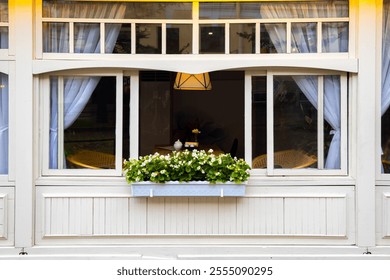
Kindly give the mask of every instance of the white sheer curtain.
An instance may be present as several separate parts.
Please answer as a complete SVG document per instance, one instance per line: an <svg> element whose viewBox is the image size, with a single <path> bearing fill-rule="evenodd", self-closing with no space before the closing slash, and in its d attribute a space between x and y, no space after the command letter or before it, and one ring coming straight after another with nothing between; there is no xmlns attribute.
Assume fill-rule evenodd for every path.
<svg viewBox="0 0 390 280"><path fill-rule="evenodd" d="M325 76L324 83L324 118L332 127L332 139L325 164L325 169L340 169L340 141L341 137L340 124L340 81L339 77L333 76ZM304 17L308 18L323 17L336 17L338 14L337 7L331 3L324 5L293 3L275 5L269 4L262 6L260 12L263 18L269 18ZM310 53L317 51L316 41L309 38L317 38L316 29L309 24L304 23L294 25L291 30L292 34L291 39L292 49L298 52ZM317 110L318 106L318 85L318 78L314 76L301 77L303 76L293 76L295 81L306 97ZM322 38L325 46L331 46L333 52L338 52L345 51L345 46L348 46L348 35L338 35L339 29L330 27L326 31L328 35ZM283 49L279 47L280 43L279 38L286 38L286 31L279 30L277 35L274 28L269 28L267 31L275 47L278 52L283 52ZM330 42L330 40L336 40L336 42ZM338 40L344 42L337 42Z"/></svg>
<svg viewBox="0 0 390 280"><path fill-rule="evenodd" d="M8 137L9 115L8 91L8 76L4 74L0 74L0 174L8 174Z"/></svg>
<svg viewBox="0 0 390 280"><path fill-rule="evenodd" d="M99 77L88 77L84 78L78 77L70 77L64 80L64 130L72 125L83 110L97 85L100 79ZM56 10L52 13L60 13L64 16L68 16L80 18L93 15L98 19L107 15L116 18L123 18L125 14L126 9L125 5L119 4L102 4L96 3L93 7L82 5L78 7L77 3L63 5L60 11ZM51 79L51 106L50 129L50 141L49 168L54 169L58 169L58 80ZM78 26L77 37L75 34L75 52L84 53L100 53L100 32L99 25L93 24L82 24ZM54 25L50 30L51 36L44 37L49 41L43 43L52 52L60 53L65 52L68 47L67 43L68 29L67 25L58 26ZM109 54L113 51L121 26L120 24L107 25L106 31L105 48Z"/></svg>

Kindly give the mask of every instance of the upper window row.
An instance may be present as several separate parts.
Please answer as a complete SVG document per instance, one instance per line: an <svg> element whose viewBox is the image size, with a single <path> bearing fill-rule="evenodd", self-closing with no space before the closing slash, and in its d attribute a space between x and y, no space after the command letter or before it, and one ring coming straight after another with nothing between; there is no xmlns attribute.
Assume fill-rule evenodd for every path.
<svg viewBox="0 0 390 280"><path fill-rule="evenodd" d="M8 39L9 27L8 8L8 0L0 0L0 49L8 49Z"/></svg>
<svg viewBox="0 0 390 280"><path fill-rule="evenodd" d="M223 3L200 3L199 7L193 3L123 2L81 2L46 0L43 5L43 53L112 53L135 54L199 54L288 53L329 53L348 52L349 22L348 1L321 1L279 2Z"/></svg>

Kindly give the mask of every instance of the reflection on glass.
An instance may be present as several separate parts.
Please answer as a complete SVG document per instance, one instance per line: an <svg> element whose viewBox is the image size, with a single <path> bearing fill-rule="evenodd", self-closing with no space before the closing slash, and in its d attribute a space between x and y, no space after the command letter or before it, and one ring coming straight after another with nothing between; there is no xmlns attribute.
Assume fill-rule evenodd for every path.
<svg viewBox="0 0 390 280"><path fill-rule="evenodd" d="M48 53L52 52L59 53L69 53L69 23L43 23L43 52L48 52Z"/></svg>
<svg viewBox="0 0 390 280"><path fill-rule="evenodd" d="M108 43L112 39L108 37L108 34L113 34L107 30L111 29L116 29L120 26L120 31L114 47L112 53L129 54L131 53L131 24L106 24L106 33L105 31L106 36L105 43L106 41L105 48L105 53L109 53L112 52L108 48L109 44Z"/></svg>
<svg viewBox="0 0 390 280"><path fill-rule="evenodd" d="M122 128L123 138L122 144L123 142L122 157L124 159L128 159L130 156L130 110L129 106L130 102L130 77L128 76L124 76L123 79L123 124Z"/></svg>
<svg viewBox="0 0 390 280"><path fill-rule="evenodd" d="M317 111L312 103L318 104L317 98L318 78L314 76L274 76L274 168L316 168L317 164L310 161L310 157L316 157L318 148L317 143ZM310 101L303 92L301 88L310 91Z"/></svg>
<svg viewBox="0 0 390 280"><path fill-rule="evenodd" d="M166 28L166 54L192 54L192 25L188 24L167 24Z"/></svg>
<svg viewBox="0 0 390 280"><path fill-rule="evenodd" d="M202 2L200 5L200 19L238 19L255 18L259 18L260 3L206 3Z"/></svg>
<svg viewBox="0 0 390 280"><path fill-rule="evenodd" d="M279 24L261 24L260 47L260 53L286 53L287 49L286 28L286 23L281 23Z"/></svg>
<svg viewBox="0 0 390 280"><path fill-rule="evenodd" d="M266 164L267 160L266 156L267 150L266 138L267 134L267 130L266 127L267 123L266 102L267 104L266 95L266 76L262 77L252 77L252 160L253 158L252 167L255 168L266 168Z"/></svg>
<svg viewBox="0 0 390 280"><path fill-rule="evenodd" d="M322 23L322 52L348 52L348 38L349 34L348 23L344 22L334 23Z"/></svg>
<svg viewBox="0 0 390 280"><path fill-rule="evenodd" d="M8 0L0 0L0 22L8 22L9 18L8 20Z"/></svg>
<svg viewBox="0 0 390 280"><path fill-rule="evenodd" d="M74 23L74 53L100 53L100 24L96 23Z"/></svg>
<svg viewBox="0 0 390 280"><path fill-rule="evenodd" d="M291 53L313 53L317 52L317 23L292 23L291 26L292 36L291 45Z"/></svg>
<svg viewBox="0 0 390 280"><path fill-rule="evenodd" d="M288 1L273 2L263 1L260 6L260 11L261 17L265 19L284 18L324 18L345 17L349 17L349 1L347 0L335 1L322 0L318 1L295 1L287 2Z"/></svg>
<svg viewBox="0 0 390 280"><path fill-rule="evenodd" d="M8 27L0 27L0 48L3 49L7 49L8 47Z"/></svg>
<svg viewBox="0 0 390 280"><path fill-rule="evenodd" d="M133 19L192 19L192 3L162 3L164 2L156 3L148 3L134 2L132 3L126 3L126 18Z"/></svg>
<svg viewBox="0 0 390 280"><path fill-rule="evenodd" d="M255 53L255 24L230 24L230 53L234 54L249 53Z"/></svg>
<svg viewBox="0 0 390 280"><path fill-rule="evenodd" d="M141 54L161 54L161 24L136 24L136 53Z"/></svg>
<svg viewBox="0 0 390 280"><path fill-rule="evenodd" d="M208 24L210 25L203 24L205 25L200 25L200 53L204 54L207 53L225 53L225 26L222 24Z"/></svg>
<svg viewBox="0 0 390 280"><path fill-rule="evenodd" d="M93 87L94 81L89 78L75 77L64 79L64 90L65 94L64 101L64 152L66 160L66 166L63 168L72 169L86 168L93 169L115 169L115 137L116 115L116 77L102 77L93 91L86 103L84 108L77 108L77 105L82 106L76 97L83 98L88 98L85 96L80 97L80 92L88 93L88 86ZM70 115L72 111L79 114L76 119ZM77 96L75 89L79 89Z"/></svg>

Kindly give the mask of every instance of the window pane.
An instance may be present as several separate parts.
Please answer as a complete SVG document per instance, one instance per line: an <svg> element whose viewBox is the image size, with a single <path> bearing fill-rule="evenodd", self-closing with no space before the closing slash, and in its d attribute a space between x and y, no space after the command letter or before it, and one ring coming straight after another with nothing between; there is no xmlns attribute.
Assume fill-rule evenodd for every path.
<svg viewBox="0 0 390 280"><path fill-rule="evenodd" d="M3 49L7 49L8 47L8 27L0 27L0 48Z"/></svg>
<svg viewBox="0 0 390 280"><path fill-rule="evenodd" d="M115 137L116 115L116 77L68 77L63 79L63 103L61 95L58 91L59 78L51 78L51 108L50 131L50 169L77 169L81 168L96 169L115 169ZM60 150L62 145L63 151Z"/></svg>
<svg viewBox="0 0 390 280"><path fill-rule="evenodd" d="M340 84L340 76L324 76L324 145L325 169L340 169L340 164L341 152L340 141L342 132L341 131L341 102L340 95L341 97Z"/></svg>
<svg viewBox="0 0 390 280"><path fill-rule="evenodd" d="M69 23L43 23L43 52L54 53L69 53Z"/></svg>
<svg viewBox="0 0 390 280"><path fill-rule="evenodd" d="M131 24L106 24L106 32L105 49L105 53L111 53L130 54L131 52ZM114 30L114 29L118 30L119 29L120 30L116 41L112 51L110 51L112 47L112 41L113 41L111 37L111 32L107 32L107 30Z"/></svg>
<svg viewBox="0 0 390 280"><path fill-rule="evenodd" d="M194 91L188 90L174 90L172 85L177 73L157 71L145 71L140 73L140 104L139 108L140 122L139 154L144 155L156 152L168 154L173 150L173 144L179 139L182 143L195 141L195 136L192 132L193 128L201 131L197 138L199 151L213 149L215 154L226 153L242 158L244 154L244 71L225 71L209 73L213 89L205 91L199 90Z"/></svg>
<svg viewBox="0 0 390 280"><path fill-rule="evenodd" d="M230 24L230 53L234 53L238 54L243 53L255 53L255 24Z"/></svg>
<svg viewBox="0 0 390 280"><path fill-rule="evenodd" d="M200 25L200 53L225 53L225 26L221 24L215 24L211 25Z"/></svg>
<svg viewBox="0 0 390 280"><path fill-rule="evenodd" d="M383 0L383 11L382 50L382 70L381 107L381 112L382 116L381 123L381 132L382 154L382 172L386 173L390 173L390 112L389 108L390 84L390 71L389 73L390 53L390 0Z"/></svg>
<svg viewBox="0 0 390 280"><path fill-rule="evenodd" d="M349 0L334 1L330 1L324 0L322 1L310 1L288 2L263 2L260 6L260 10L261 18L267 19L282 18L322 18L345 17L349 16Z"/></svg>
<svg viewBox="0 0 390 280"><path fill-rule="evenodd" d="M266 140L267 136L267 114L266 107L267 109L266 88L266 76L262 77L252 77L252 156L253 160L252 164L252 168L266 168L267 164L267 144Z"/></svg>
<svg viewBox="0 0 390 280"><path fill-rule="evenodd" d="M341 22L343 23L322 23L322 52L348 52L348 38L349 34L348 23Z"/></svg>
<svg viewBox="0 0 390 280"><path fill-rule="evenodd" d="M74 53L100 53L100 24L90 23L74 23Z"/></svg>
<svg viewBox="0 0 390 280"><path fill-rule="evenodd" d="M0 22L7 22L9 21L8 14L8 0L0 0Z"/></svg>
<svg viewBox="0 0 390 280"><path fill-rule="evenodd" d="M120 13L120 18L133 19L192 19L192 3L143 3L139 2L127 3L114 2L110 3L90 1L74 1L52 0L43 0L43 17L64 18L103 18L110 19L117 18Z"/></svg>
<svg viewBox="0 0 390 280"><path fill-rule="evenodd" d="M192 25L180 24L167 24L166 29L167 27L166 50L166 54L192 54Z"/></svg>
<svg viewBox="0 0 390 280"><path fill-rule="evenodd" d="M313 53L317 52L317 23L291 23L292 35L292 43L291 41L292 46L291 53Z"/></svg>
<svg viewBox="0 0 390 280"><path fill-rule="evenodd" d="M314 105L318 104L317 98L318 94L318 78L315 76L274 76L274 168L302 168L317 167L316 161L312 161L311 158L316 158L318 149L317 142L317 111Z"/></svg>
<svg viewBox="0 0 390 280"><path fill-rule="evenodd" d="M286 24L282 23L280 24L261 24L261 29L260 42L261 48L260 53L286 53L287 49L286 28Z"/></svg>
<svg viewBox="0 0 390 280"><path fill-rule="evenodd" d="M9 106L8 77L6 74L0 73L0 174L8 174L8 145L9 129L8 131L9 125Z"/></svg>
<svg viewBox="0 0 390 280"><path fill-rule="evenodd" d="M130 156L130 102L130 78L129 76L125 76L124 78L123 76L123 125L122 129L123 137L123 143L122 158L127 160Z"/></svg>
<svg viewBox="0 0 390 280"><path fill-rule="evenodd" d="M161 54L161 24L136 24L136 53L143 54Z"/></svg>

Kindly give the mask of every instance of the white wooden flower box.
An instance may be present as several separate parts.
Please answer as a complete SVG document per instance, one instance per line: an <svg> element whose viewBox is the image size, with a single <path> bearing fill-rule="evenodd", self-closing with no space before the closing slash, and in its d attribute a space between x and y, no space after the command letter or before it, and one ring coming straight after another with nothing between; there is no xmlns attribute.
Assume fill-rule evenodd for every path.
<svg viewBox="0 0 390 280"><path fill-rule="evenodd" d="M135 197L150 197L173 196L181 197L186 196L192 197L210 196L229 197L244 196L246 184L238 184L231 182L221 183L217 183L213 184L208 182L202 181L182 182L173 181L164 183L143 182L131 183L132 191L132 195Z"/></svg>

